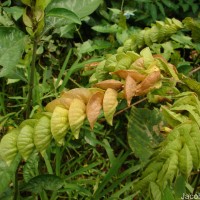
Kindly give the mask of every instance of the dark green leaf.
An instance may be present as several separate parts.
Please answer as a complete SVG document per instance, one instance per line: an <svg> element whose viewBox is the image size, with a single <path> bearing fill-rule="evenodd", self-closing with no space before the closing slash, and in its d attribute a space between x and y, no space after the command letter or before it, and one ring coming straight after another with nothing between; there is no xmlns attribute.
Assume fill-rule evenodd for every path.
<svg viewBox="0 0 200 200"><path fill-rule="evenodd" d="M24 33L15 28L9 27L0 27L0 66L4 67L0 69L0 77L14 77L19 78L15 73L17 69L16 70L16 66L20 59L25 46L25 37Z"/></svg>
<svg viewBox="0 0 200 200"><path fill-rule="evenodd" d="M49 16L53 17L66 18L64 19L69 20L69 23L74 23L81 24L81 22L79 18L75 13L70 10L63 8L54 8L48 12L46 16L48 17Z"/></svg>
<svg viewBox="0 0 200 200"><path fill-rule="evenodd" d="M164 17L165 15L165 11L163 5L164 4L159 3L161 2L156 1L156 5L158 6L159 10L162 14Z"/></svg>
<svg viewBox="0 0 200 200"><path fill-rule="evenodd" d="M175 200L174 196L173 195L172 189L168 186L167 186L164 191L162 196L162 200Z"/></svg>
<svg viewBox="0 0 200 200"><path fill-rule="evenodd" d="M85 17L89 15L96 10L102 1L102 0L68 0L52 0L52 1L48 6L46 10L48 11L54 8L64 8L68 9L72 11L81 18Z"/></svg>
<svg viewBox="0 0 200 200"><path fill-rule="evenodd" d="M181 196L182 198L182 196L186 191L185 185L185 181L184 177L180 175L180 176L177 177L174 188L176 196L180 198Z"/></svg>
<svg viewBox="0 0 200 200"><path fill-rule="evenodd" d="M0 194L2 194L7 188L12 179L19 164L20 160L21 157L18 154L14 159L10 166L8 166L0 157Z"/></svg>
<svg viewBox="0 0 200 200"><path fill-rule="evenodd" d="M151 3L150 6L150 13L153 20L154 22L157 18L157 8L155 4L153 3Z"/></svg>
<svg viewBox="0 0 200 200"><path fill-rule="evenodd" d="M27 182L32 178L38 175L38 166L39 158L38 153L34 152L33 152L26 162L23 168L23 175L25 182Z"/></svg>
<svg viewBox="0 0 200 200"><path fill-rule="evenodd" d="M29 180L29 182L22 187L22 191L29 191L35 193L39 193L43 191L41 190L52 190L52 191L60 189L63 185L64 184L63 180L59 177L54 175L48 174L44 174L46 175L39 175Z"/></svg>
<svg viewBox="0 0 200 200"><path fill-rule="evenodd" d="M142 162L146 162L150 156L152 154L153 150L152 148L156 146L162 139L161 135L160 134L160 126L162 123L161 115L159 111L155 109L153 110L138 108L133 107L131 111L130 115L128 118L129 122L128 123L128 141L131 148L135 154L135 155L139 157Z"/></svg>
<svg viewBox="0 0 200 200"><path fill-rule="evenodd" d="M103 33L116 33L118 30L119 29L117 24L113 24L115 25L97 25L92 27L92 29L98 32Z"/></svg>

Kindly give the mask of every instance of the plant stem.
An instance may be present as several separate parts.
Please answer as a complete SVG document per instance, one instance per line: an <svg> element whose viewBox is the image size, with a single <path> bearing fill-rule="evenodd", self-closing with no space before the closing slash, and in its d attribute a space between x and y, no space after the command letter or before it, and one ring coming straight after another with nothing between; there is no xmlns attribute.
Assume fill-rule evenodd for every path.
<svg viewBox="0 0 200 200"><path fill-rule="evenodd" d="M18 200L19 194L18 178L18 174L19 164L18 166L15 173L14 178L14 195L13 200Z"/></svg>
<svg viewBox="0 0 200 200"><path fill-rule="evenodd" d="M46 152L43 154L43 157L47 168L47 170L49 174L53 174L53 170L51 165L50 162L49 158Z"/></svg>
<svg viewBox="0 0 200 200"><path fill-rule="evenodd" d="M61 157L61 153L60 148L58 145L56 148L56 175L59 176L60 176L60 171Z"/></svg>
<svg viewBox="0 0 200 200"><path fill-rule="evenodd" d="M123 11L124 1L126 0L122 0L121 7L121 11Z"/></svg>
<svg viewBox="0 0 200 200"><path fill-rule="evenodd" d="M193 195L195 195L198 187L198 185L200 178L200 171L197 176L196 182L195 185L193 192Z"/></svg>
<svg viewBox="0 0 200 200"><path fill-rule="evenodd" d="M34 82L35 71L36 61L36 54L38 42L36 37L35 39L34 37L33 42L33 48L32 59L31 63L30 76L28 87L29 87L28 92L27 106L26 109L26 118L30 118L29 117L31 111L32 103L33 105L32 98L33 94Z"/></svg>

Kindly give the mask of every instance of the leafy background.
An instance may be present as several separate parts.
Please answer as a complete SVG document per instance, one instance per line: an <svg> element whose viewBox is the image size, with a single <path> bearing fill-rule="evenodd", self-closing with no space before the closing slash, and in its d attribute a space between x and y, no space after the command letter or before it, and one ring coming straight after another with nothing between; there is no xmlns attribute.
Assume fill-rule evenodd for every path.
<svg viewBox="0 0 200 200"><path fill-rule="evenodd" d="M200 30L198 1L192 0L188 1L150 0L135 1L71 0L55 0L35 1L27 0L15 1L5 0L0 2L0 89L0 169L0 199L106 199L180 199L183 193L196 194L199 190L199 175L198 171L200 162L199 123L200 107L199 98L199 30Z"/></svg>

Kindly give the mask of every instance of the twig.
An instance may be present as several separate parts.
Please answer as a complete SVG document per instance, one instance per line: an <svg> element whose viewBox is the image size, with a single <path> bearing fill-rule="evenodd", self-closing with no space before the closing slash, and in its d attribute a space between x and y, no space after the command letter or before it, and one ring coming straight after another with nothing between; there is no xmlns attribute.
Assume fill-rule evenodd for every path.
<svg viewBox="0 0 200 200"><path fill-rule="evenodd" d="M36 59L37 43L38 43L36 38L34 38L33 41L33 51L31 64L30 77L29 83L28 96L26 111L26 118L29 118L30 113L32 105L33 101L32 103L32 99L34 84L35 71Z"/></svg>
<svg viewBox="0 0 200 200"><path fill-rule="evenodd" d="M189 76L190 76L199 70L200 70L200 66L198 66L198 67L189 72Z"/></svg>
<svg viewBox="0 0 200 200"><path fill-rule="evenodd" d="M114 114L114 116L118 115L127 110L133 106L134 106L146 100L148 98L146 97L142 99L141 99L127 107L121 110Z"/></svg>

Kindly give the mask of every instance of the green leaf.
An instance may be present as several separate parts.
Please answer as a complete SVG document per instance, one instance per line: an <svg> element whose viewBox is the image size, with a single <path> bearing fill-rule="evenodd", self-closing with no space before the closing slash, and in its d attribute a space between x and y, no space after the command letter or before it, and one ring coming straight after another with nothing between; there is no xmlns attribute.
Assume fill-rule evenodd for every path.
<svg viewBox="0 0 200 200"><path fill-rule="evenodd" d="M138 156L141 160L142 162L146 162L153 152L153 147L156 147L158 143L162 140L162 136L160 134L160 125L162 121L161 115L159 111L155 109L153 110L137 108L133 107L131 110L130 116L128 118L128 142L131 148L137 157Z"/></svg>
<svg viewBox="0 0 200 200"><path fill-rule="evenodd" d="M38 175L39 172L38 171L39 157L37 152L35 150L29 157L26 162L23 168L23 177L25 181L26 182L27 182L31 179Z"/></svg>
<svg viewBox="0 0 200 200"><path fill-rule="evenodd" d="M185 116L179 113L176 113L172 111L168 108L165 106L161 106L163 117L164 115L164 119L171 127L175 127L181 123L182 123L188 120L188 117Z"/></svg>
<svg viewBox="0 0 200 200"><path fill-rule="evenodd" d="M34 193L37 194L41 192L43 191L41 190L50 190L55 191L59 189L63 186L64 182L63 181L60 177L54 175L48 174L44 174L46 175L39 175L29 180L29 182L25 184L22 188L22 191L29 191Z"/></svg>
<svg viewBox="0 0 200 200"><path fill-rule="evenodd" d="M31 7L31 0L21 0L21 2L27 6Z"/></svg>
<svg viewBox="0 0 200 200"><path fill-rule="evenodd" d="M153 3L151 3L150 6L150 13L153 20L154 22L157 18L157 8L155 4Z"/></svg>
<svg viewBox="0 0 200 200"><path fill-rule="evenodd" d="M152 199L157 200L161 200L161 194L162 196L159 186L154 182L150 182L150 191L152 195Z"/></svg>
<svg viewBox="0 0 200 200"><path fill-rule="evenodd" d="M12 174L10 172L8 165L4 161L0 159L0 181L1 179L0 184L0 194L3 193L8 186L8 185L12 178Z"/></svg>
<svg viewBox="0 0 200 200"><path fill-rule="evenodd" d="M36 8L39 8L43 10L46 8L51 1L52 0L41 0L43 1L39 0L36 0Z"/></svg>
<svg viewBox="0 0 200 200"><path fill-rule="evenodd" d="M190 152L188 146L185 144L179 154L179 168L180 172L184 175L187 180L188 178L189 177L193 167L192 157Z"/></svg>
<svg viewBox="0 0 200 200"><path fill-rule="evenodd" d="M4 198L1 198L1 194L7 189L9 184L12 180L18 167L21 160L21 158L18 153L13 160L10 166L8 166L0 157L0 181L1 179L0 184L0 198L2 199Z"/></svg>
<svg viewBox="0 0 200 200"><path fill-rule="evenodd" d="M17 147L19 151L19 152L23 158L24 160L28 160L27 159L32 152L34 147L33 139L34 129L34 128L28 125L25 125L20 131L19 135L18 136L17 143Z"/></svg>
<svg viewBox="0 0 200 200"><path fill-rule="evenodd" d="M189 116L191 119L197 122L200 127L200 116L196 111L196 110L195 106L189 105L184 105L184 104L179 106L173 107L170 109L173 111L179 111L177 112L184 111L188 111L190 115Z"/></svg>
<svg viewBox="0 0 200 200"><path fill-rule="evenodd" d="M45 152L51 141L52 137L50 129L50 119L46 116L44 116L40 118L36 124L34 130L34 143L36 147L37 150L43 155L44 151Z"/></svg>
<svg viewBox="0 0 200 200"><path fill-rule="evenodd" d="M162 3L159 2L157 1L156 0L156 4L158 7L163 16L165 16L165 10Z"/></svg>
<svg viewBox="0 0 200 200"><path fill-rule="evenodd" d="M22 55L25 45L25 37L24 33L17 29L12 27L0 27L0 45L1 43L0 50L0 66L4 67L0 69L0 77L6 77L10 78L23 79L18 74L16 66L18 63Z"/></svg>
<svg viewBox="0 0 200 200"><path fill-rule="evenodd" d="M113 25L97 25L92 27L92 29L98 32L103 33L114 33L118 32L119 27L117 26L119 25L115 24Z"/></svg>
<svg viewBox="0 0 200 200"><path fill-rule="evenodd" d="M52 1L48 6L46 10L48 11L54 8L64 8L73 11L77 16L78 14L79 18L83 18L89 15L95 11L98 7L102 1L103 0L82 0L84 1L76 0L52 0Z"/></svg>
<svg viewBox="0 0 200 200"><path fill-rule="evenodd" d="M19 132L19 130L18 129L14 129L12 130L2 137L4 138L1 139L0 148L0 158L1 158L8 164L6 165L10 165L14 158L16 157L18 149L17 151L17 139Z"/></svg>
<svg viewBox="0 0 200 200"><path fill-rule="evenodd" d="M162 200L175 200L174 196L173 195L172 189L168 186L167 186L164 191L162 196Z"/></svg>
<svg viewBox="0 0 200 200"><path fill-rule="evenodd" d="M186 192L185 179L182 175L179 175L176 180L175 184L174 189L176 196L177 197L179 198L182 197L185 192Z"/></svg>
<svg viewBox="0 0 200 200"><path fill-rule="evenodd" d="M69 23L74 23L81 24L81 22L79 18L75 13L70 10L63 8L53 8L53 9L49 11L46 15L47 17L49 16L53 17L66 18L64 19L69 20Z"/></svg>
<svg viewBox="0 0 200 200"><path fill-rule="evenodd" d="M191 137L190 132L186 131L182 131L181 134L183 136L185 144L186 144L191 154L194 168L197 169L199 169L200 163L200 159L199 148L196 144L193 137Z"/></svg>
<svg viewBox="0 0 200 200"><path fill-rule="evenodd" d="M140 53L140 55L144 57L144 64L145 68L149 68L148 67L154 60L153 55L152 57L151 49L150 51L149 47L147 47L143 49Z"/></svg>
<svg viewBox="0 0 200 200"><path fill-rule="evenodd" d="M165 188L168 182L171 183L172 183L172 180L173 182L175 176L176 176L178 169L179 160L178 153L176 152L174 153L169 157L168 158L165 162L163 166L158 175L157 181L162 188L163 189Z"/></svg>

